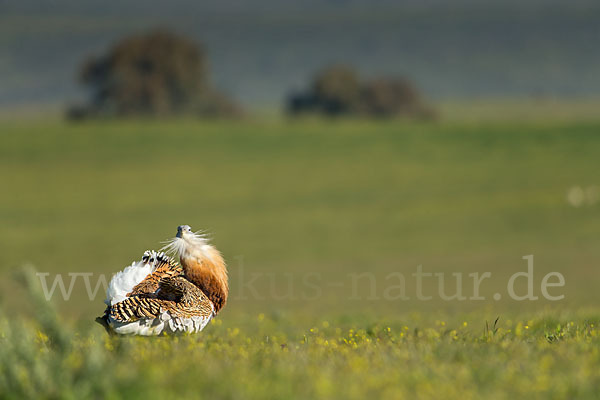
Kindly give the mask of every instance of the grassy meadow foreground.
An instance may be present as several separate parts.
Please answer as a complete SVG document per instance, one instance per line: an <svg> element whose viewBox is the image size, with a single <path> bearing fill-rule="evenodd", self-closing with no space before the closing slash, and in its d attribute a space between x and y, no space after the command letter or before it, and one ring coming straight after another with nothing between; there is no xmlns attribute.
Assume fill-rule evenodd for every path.
<svg viewBox="0 0 600 400"><path fill-rule="evenodd" d="M45 308L38 324L2 321L0 384L3 398L114 398L299 399L322 398L364 399L370 396L381 398L437 399L510 398L549 399L597 398L600 388L600 313L548 313L510 320L472 326L455 314L444 321L418 314L410 318L376 322L358 318L354 321L316 318L303 324L293 319L267 317L263 314L234 321L214 320L201 335L169 338L110 337L98 331L75 335ZM482 314L466 314L463 319L481 319Z"/></svg>
<svg viewBox="0 0 600 400"><path fill-rule="evenodd" d="M210 398L417 398L421 399L597 398L600 391L600 311L598 307L600 206L598 162L600 151L600 121L540 118L518 122L461 120L422 124L397 121L242 121L238 122L144 121L66 123L57 121L0 120L0 220L0 398L142 398L155 397ZM180 223L208 230L229 263L231 294L226 310L198 336L173 338L110 338L92 320L103 311L103 288L91 297L81 276L71 282L68 273L90 274L92 289L101 276L109 277L173 234ZM485 300L443 300L438 295L438 280L428 279L423 289L433 299L419 302L410 278L419 264L427 272L446 274L445 294L456 292L452 273L464 274L464 295L474 295L468 273L491 273L479 290ZM533 283L537 301L514 301L507 294L507 282L514 273L526 271L525 255L535 255ZM57 288L47 302L33 269L46 274L49 286L58 275L74 285L66 299ZM560 301L544 301L539 286L545 274L556 271L564 276L565 286L551 288L551 294L566 296ZM390 273L407 276L406 300L390 296ZM514 288L520 295L528 289L521 279Z"/></svg>

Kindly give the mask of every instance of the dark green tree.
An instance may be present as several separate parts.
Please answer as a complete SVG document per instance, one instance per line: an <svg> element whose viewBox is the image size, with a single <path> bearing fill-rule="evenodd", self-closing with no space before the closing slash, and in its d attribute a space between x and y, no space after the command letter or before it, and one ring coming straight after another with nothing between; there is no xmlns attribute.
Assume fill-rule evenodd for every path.
<svg viewBox="0 0 600 400"><path fill-rule="evenodd" d="M288 100L288 111L293 114L306 113L313 113L327 115L352 115L372 117L389 117L402 116L414 118L429 119L435 117L434 111L424 103L417 89L407 79L381 77L362 83L356 72L348 66L338 65L324 69L316 74L308 91L291 95Z"/></svg>
<svg viewBox="0 0 600 400"><path fill-rule="evenodd" d="M419 92L412 83L405 79L399 78L387 78L383 77L372 80L365 83L362 88L361 95L361 112L370 116L383 117L403 116L429 119L434 117L434 111L424 103Z"/></svg>
<svg viewBox="0 0 600 400"><path fill-rule="evenodd" d="M136 115L160 115L193 114L204 116L228 116L237 114L240 110L230 99L210 86L206 56L202 47L188 39L163 30L159 30L146 34L125 38L112 47L106 55L91 58L84 63L80 72L81 82L89 88L91 93L91 102L85 109L86 114L115 116Z"/></svg>

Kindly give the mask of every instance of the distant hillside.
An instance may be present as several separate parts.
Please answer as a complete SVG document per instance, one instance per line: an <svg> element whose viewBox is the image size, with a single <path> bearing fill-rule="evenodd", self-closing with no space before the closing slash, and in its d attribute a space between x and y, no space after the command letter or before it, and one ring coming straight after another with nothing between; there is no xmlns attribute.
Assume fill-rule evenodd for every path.
<svg viewBox="0 0 600 400"><path fill-rule="evenodd" d="M180 0L155 4L139 0L122 1L118 6L99 1L56 0L51 2L40 0L20 1L0 1L0 105L65 103L83 96L75 80L75 71L85 56L101 52L123 35L159 26L171 27L204 43L208 49L214 78L218 86L248 105L278 105L290 89L304 87L310 75L325 64L336 62L352 63L366 76L379 73L408 75L432 98L524 95L587 96L600 94L600 23L600 3L595 0L564 1L436 0L425 1L357 0L303 1L259 0L251 2L233 1L229 2Z"/></svg>

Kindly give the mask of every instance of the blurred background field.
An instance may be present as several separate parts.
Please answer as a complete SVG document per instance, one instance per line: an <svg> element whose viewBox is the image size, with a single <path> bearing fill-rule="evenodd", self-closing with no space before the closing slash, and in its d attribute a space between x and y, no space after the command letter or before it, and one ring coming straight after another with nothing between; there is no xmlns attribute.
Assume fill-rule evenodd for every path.
<svg viewBox="0 0 600 400"><path fill-rule="evenodd" d="M232 298L224 314L266 311L347 313L359 310L387 314L423 308L543 307L544 302L494 302L491 297L496 292L506 293L506 282L513 273L527 270L523 255L534 254L536 294L544 273L557 270L565 275L566 287L553 289L567 297L557 305L587 306L597 301L599 247L596 242L598 202L570 204L567 196L573 187L589 188L598 184L597 157L600 145L598 121L553 121L549 119L518 122L420 122L304 119L298 120L264 119L233 121L156 120L101 121L73 124L57 121L3 122L1 141L1 175L5 194L2 198L1 261L3 276L27 262L50 274L74 272L114 273L173 235L178 224L186 223L209 232L230 263ZM384 277L398 271L409 277L419 264L428 272L448 272L448 293L454 293L450 272L492 272L493 277L481 288L487 302L424 302L414 299L414 288L406 289L413 301L372 300L368 280L354 301L348 273L373 272L377 278L377 297L391 284ZM59 305L67 317L89 318L102 310L101 295L90 302L82 280L73 287L74 299ZM309 273L319 273L322 295L309 301L314 291L301 280ZM4 300L20 303L9 288ZM251 280L259 295L245 286ZM464 284L467 295L472 291L470 284ZM63 303L57 289L54 300ZM431 280L433 294L438 283Z"/></svg>

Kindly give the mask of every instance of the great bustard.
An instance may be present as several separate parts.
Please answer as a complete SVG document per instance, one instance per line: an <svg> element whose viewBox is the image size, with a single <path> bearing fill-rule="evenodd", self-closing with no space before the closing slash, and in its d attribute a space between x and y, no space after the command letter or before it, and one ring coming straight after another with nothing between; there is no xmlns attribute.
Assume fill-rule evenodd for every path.
<svg viewBox="0 0 600 400"><path fill-rule="evenodd" d="M177 234L163 249L179 257L180 265L162 252L146 251L140 262L135 262L113 277L108 287L106 301L107 307L104 315L96 320L110 330L120 334L154 335L199 332L226 304L228 293L228 281L226 265L220 252L208 242L204 235L193 232L187 224L178 227Z"/></svg>

